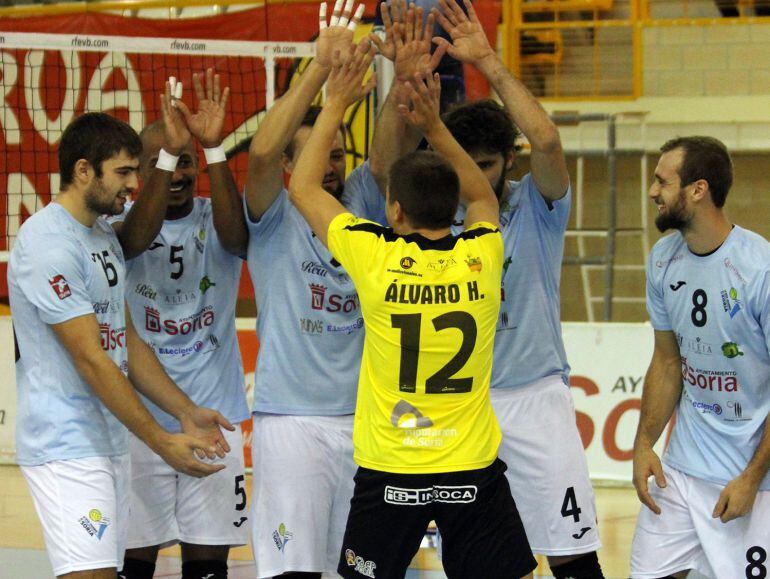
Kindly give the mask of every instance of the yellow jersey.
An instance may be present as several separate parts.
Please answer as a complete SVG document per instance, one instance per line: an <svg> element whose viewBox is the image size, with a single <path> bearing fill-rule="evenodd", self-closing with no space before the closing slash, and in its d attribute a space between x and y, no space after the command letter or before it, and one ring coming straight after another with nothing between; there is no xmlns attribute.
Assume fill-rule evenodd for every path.
<svg viewBox="0 0 770 579"><path fill-rule="evenodd" d="M503 242L499 229L486 222L475 223L460 235L430 240L418 234L402 236L387 228L344 212L333 219L328 230L328 249L350 275L358 292L365 328L365 336L354 425L355 462L373 470L397 473L440 473L485 468L496 459L501 433L488 398L503 265Z"/></svg>

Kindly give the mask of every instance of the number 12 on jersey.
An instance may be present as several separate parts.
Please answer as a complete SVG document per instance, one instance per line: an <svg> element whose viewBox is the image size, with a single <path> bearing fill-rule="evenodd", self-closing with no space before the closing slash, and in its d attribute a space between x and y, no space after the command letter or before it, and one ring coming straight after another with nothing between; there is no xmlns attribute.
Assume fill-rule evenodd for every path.
<svg viewBox="0 0 770 579"><path fill-rule="evenodd" d="M459 349L445 365L425 381L425 394L460 393L471 392L474 378L451 378L455 374L461 370L473 352L477 337L477 325L472 315L462 311L451 311L433 318L432 323L436 332L452 328L460 329L462 336L462 341ZM417 377L420 348L420 335L422 314L391 314L391 327L401 330L401 349L399 379L399 389L403 392L416 392Z"/></svg>

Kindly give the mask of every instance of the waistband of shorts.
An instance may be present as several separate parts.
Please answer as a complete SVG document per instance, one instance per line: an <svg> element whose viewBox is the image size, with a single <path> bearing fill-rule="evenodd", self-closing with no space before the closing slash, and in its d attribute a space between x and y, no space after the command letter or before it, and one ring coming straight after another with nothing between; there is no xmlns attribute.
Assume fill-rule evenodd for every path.
<svg viewBox="0 0 770 579"><path fill-rule="evenodd" d="M353 425L354 414L336 415L290 415L254 412L252 415L254 422L269 419L278 419L295 422L335 426Z"/></svg>
<svg viewBox="0 0 770 579"><path fill-rule="evenodd" d="M490 399L497 400L510 400L553 391L562 391L569 388L563 382L561 375L552 375L537 380L527 385L509 389L494 388L490 389Z"/></svg>

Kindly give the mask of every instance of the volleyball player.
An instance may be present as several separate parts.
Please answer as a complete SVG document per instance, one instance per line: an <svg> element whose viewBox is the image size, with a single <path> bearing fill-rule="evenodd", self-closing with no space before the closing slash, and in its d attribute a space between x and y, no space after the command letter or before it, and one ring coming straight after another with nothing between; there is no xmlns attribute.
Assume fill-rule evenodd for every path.
<svg viewBox="0 0 770 579"><path fill-rule="evenodd" d="M440 84L428 71L425 85L418 74L410 95L412 108L401 107L410 122L421 130L437 153L416 153L395 162L388 185L386 211L392 230L354 216L322 187L324 155L347 108L373 87L360 84L374 53L364 40L346 62L337 62L329 79L324 107L297 163L289 185L290 199L320 239L346 268L359 291L366 328L354 430L355 459L359 467L338 569L343 577L401 578L418 549L429 521L434 520L444 535L447 549L444 564L448 577L527 577L536 566L506 480L504 463L496 458L501 435L488 398L495 324L500 304L499 289L503 257L497 205L493 191L474 162L453 139L439 118ZM461 193L468 208L469 230L456 237L449 232Z"/></svg>
<svg viewBox="0 0 770 579"><path fill-rule="evenodd" d="M150 348L140 339L124 306L125 272L123 253L115 233L101 215L121 213L128 194L136 190L140 139L128 125L103 113L87 113L74 120L62 134L59 149L61 188L54 201L24 222L12 251L8 274L11 307L18 347L16 370L18 395L17 460L28 483L40 520L54 573L61 577L114 578L122 563L127 525L130 468L127 427L175 470L201 478L225 467L196 460L193 451L223 456L228 446L217 425L233 428L219 413L196 406L166 375ZM186 435L166 432L142 404L135 389L177 419Z"/></svg>
<svg viewBox="0 0 770 579"><path fill-rule="evenodd" d="M249 231L248 264L254 286L258 313L257 332L261 345L255 375L252 458L254 470L252 504L252 543L258 577L320 577L324 571L335 572L352 490L354 471L352 435L356 385L363 341L363 322L357 293L348 275L313 233L297 210L290 204L283 184L284 172L291 174L308 138L319 109L310 105L329 75L334 52L348 52L363 6L354 11L352 0L344 7L338 1L327 27L326 4L322 4L316 56L293 86L268 110L251 143L245 200ZM345 131L339 123L332 143L328 146L321 164L324 188L334 197L368 179L368 167L359 168L346 180Z"/></svg>
<svg viewBox="0 0 770 579"><path fill-rule="evenodd" d="M659 210L655 222L660 231L675 230L655 244L647 262L647 307L655 334L654 353L645 378L640 419L634 446L634 484L642 504L632 547L631 569L633 578L684 577L691 568L711 578L767 577L770 542L770 389L770 243L759 235L731 223L722 208L733 181L732 163L724 144L710 137L681 137L664 143L649 194ZM653 448L676 408L678 417L661 463Z"/></svg>
<svg viewBox="0 0 770 579"><path fill-rule="evenodd" d="M114 222L123 240L152 239L148 249L127 262L127 302L141 338L150 345L168 374L197 404L217 409L234 425L248 418L243 371L235 328L235 310L239 281L248 237L240 199L220 143L229 89L220 90L220 78L208 69L203 84L197 74L192 76L199 109L193 114L181 100L165 100L163 118L143 129L139 171L145 183L160 177L166 182L163 191L153 192L164 204L151 199L156 215L144 209L139 218L131 212L143 209L138 203ZM218 461L228 467L205 480L177 474L138 438L131 436L129 442L132 463L131 504L126 556L121 577L127 579L152 579L159 549L181 542L183 579L226 578L229 546L246 544L248 536L242 433L239 426L225 436L233 451ZM199 165L192 136L203 146L211 184L211 199L194 196ZM149 401L146 405L166 431L179 431L178 421Z"/></svg>
<svg viewBox="0 0 770 579"><path fill-rule="evenodd" d="M505 67L490 46L472 5L466 2L467 15L452 1L443 1L438 19L452 39L451 47L445 40L436 40L456 58L478 68L503 101L504 108L490 100L463 104L443 116L449 131L481 169L498 197L505 252L490 397L502 430L501 459L510 466L506 473L534 553L546 554L554 577L602 578L596 551L600 546L596 521L595 502L585 455L575 421L575 411L568 384L570 370L563 344L560 321L560 278L565 234L571 205L569 179L558 130L533 96ZM417 147L421 135L403 124L397 113L399 82L398 74L378 120L371 150L372 174L380 185L380 193L369 188L348 203L353 212L384 223L385 206L381 195L393 160ZM518 182L505 179L515 160L516 124L531 143L531 172ZM452 231L457 234L463 230L464 211L461 206Z"/></svg>

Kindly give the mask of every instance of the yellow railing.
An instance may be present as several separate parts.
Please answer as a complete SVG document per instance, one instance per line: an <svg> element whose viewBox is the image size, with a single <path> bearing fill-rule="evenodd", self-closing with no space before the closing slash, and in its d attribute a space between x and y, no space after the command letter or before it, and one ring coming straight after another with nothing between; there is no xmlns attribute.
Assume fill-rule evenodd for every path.
<svg viewBox="0 0 770 579"><path fill-rule="evenodd" d="M644 32L646 28L681 26L734 26L738 24L770 24L770 0L712 0L708 1L677 0L503 0L501 37L503 58L509 68L541 97L563 100L579 100L630 99L642 96L644 83ZM722 17L719 13L732 2L737 17Z"/></svg>

